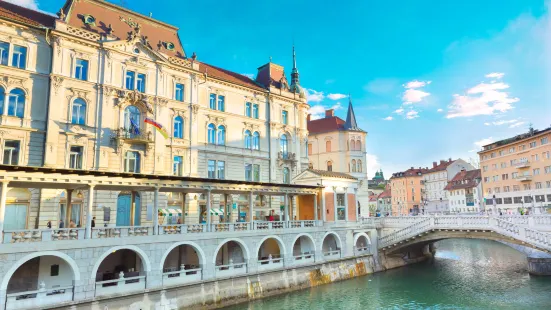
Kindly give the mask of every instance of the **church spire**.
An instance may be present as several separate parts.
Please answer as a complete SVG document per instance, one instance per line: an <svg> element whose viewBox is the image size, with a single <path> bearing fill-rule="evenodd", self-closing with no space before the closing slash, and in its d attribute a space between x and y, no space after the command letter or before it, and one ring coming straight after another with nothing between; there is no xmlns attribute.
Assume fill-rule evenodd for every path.
<svg viewBox="0 0 551 310"><path fill-rule="evenodd" d="M299 74L296 63L296 54L294 44L293 47L293 66L291 74L291 85L299 85Z"/></svg>
<svg viewBox="0 0 551 310"><path fill-rule="evenodd" d="M349 102L347 115L345 124L344 125L344 129L347 130L362 131L358 126L356 120L356 119L353 108L350 94L349 96Z"/></svg>

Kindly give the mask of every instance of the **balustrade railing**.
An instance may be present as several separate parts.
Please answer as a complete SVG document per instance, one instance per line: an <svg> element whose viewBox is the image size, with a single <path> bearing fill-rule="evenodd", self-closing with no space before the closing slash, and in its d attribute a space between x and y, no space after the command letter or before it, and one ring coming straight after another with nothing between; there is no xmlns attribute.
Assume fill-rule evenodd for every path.
<svg viewBox="0 0 551 310"><path fill-rule="evenodd" d="M126 237L147 236L153 234L153 226L122 226L118 227L108 227L92 228L92 239L103 238L113 238Z"/></svg>
<svg viewBox="0 0 551 310"><path fill-rule="evenodd" d="M240 222L236 223L221 223L211 224L211 232L220 232L239 231L245 231L250 230L250 223L246 222Z"/></svg>
<svg viewBox="0 0 551 310"><path fill-rule="evenodd" d="M58 229L38 229L16 230L10 230L4 231L2 243L27 243L49 241L72 240L77 240L84 239L85 232L85 228L60 228Z"/></svg>
<svg viewBox="0 0 551 310"><path fill-rule="evenodd" d="M68 302L73 300L73 286L60 286L60 287L45 289L47 288L41 288L37 290L14 293L7 294L6 299L6 309L37 309L44 308L45 306Z"/></svg>
<svg viewBox="0 0 551 310"><path fill-rule="evenodd" d="M131 292L140 291L145 290L146 284L146 272L131 272L125 273L121 272L117 274L112 274L116 279L97 281L95 282L96 291L95 292L96 296L101 296Z"/></svg>

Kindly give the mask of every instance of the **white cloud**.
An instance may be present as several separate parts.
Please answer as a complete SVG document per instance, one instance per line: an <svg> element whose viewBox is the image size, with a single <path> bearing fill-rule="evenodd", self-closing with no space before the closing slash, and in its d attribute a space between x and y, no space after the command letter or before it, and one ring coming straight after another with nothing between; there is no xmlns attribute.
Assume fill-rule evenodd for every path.
<svg viewBox="0 0 551 310"><path fill-rule="evenodd" d="M487 126L493 125L495 126L499 126L507 124L512 124L516 122L518 122L518 120L514 119L512 120L504 120L496 121L489 123L490 122L483 123Z"/></svg>
<svg viewBox="0 0 551 310"><path fill-rule="evenodd" d="M494 141L492 137L487 138L483 139L476 141L473 143L479 148L477 149L482 149L483 146L492 143ZM476 151L475 149L474 151Z"/></svg>
<svg viewBox="0 0 551 310"><path fill-rule="evenodd" d="M490 78L501 79L504 75L504 73L494 72L492 73L490 73L485 76L485 77Z"/></svg>
<svg viewBox="0 0 551 310"><path fill-rule="evenodd" d="M376 155L370 154L366 154L366 164L367 168L366 169L367 175L371 177L375 175L375 171L376 173L381 167L380 163L378 162L378 158Z"/></svg>
<svg viewBox="0 0 551 310"><path fill-rule="evenodd" d="M481 83L473 87L467 91L467 95L461 95L457 94L453 95L454 98L449 107L447 118L466 117L481 115L492 115L499 112L503 113L514 108L513 103L518 102L520 98L510 97L508 93L502 90L509 89L509 85L502 82L497 83Z"/></svg>
<svg viewBox="0 0 551 310"><path fill-rule="evenodd" d="M401 114L405 111L404 110L403 108L400 108L396 110L392 113Z"/></svg>
<svg viewBox="0 0 551 310"><path fill-rule="evenodd" d="M419 116L417 111L412 110L412 111L407 112L406 115L406 119L411 119L418 118Z"/></svg>
<svg viewBox="0 0 551 310"><path fill-rule="evenodd" d="M403 85L404 87L409 89L414 88L420 88L425 86L431 83L431 81L421 81L413 80L415 81L411 81L404 85Z"/></svg>
<svg viewBox="0 0 551 310"><path fill-rule="evenodd" d="M489 126L491 125L491 123L485 122L484 125Z"/></svg>
<svg viewBox="0 0 551 310"><path fill-rule="evenodd" d="M310 119L313 120L324 118L325 116L326 107L322 105L318 104L318 105L311 106L308 112L310 115ZM340 102L337 102L337 103L330 107L330 109L338 110L343 108Z"/></svg>
<svg viewBox="0 0 551 310"><path fill-rule="evenodd" d="M425 86L431 83L431 81L419 81L415 80L407 83L403 85L406 90L402 96L402 100L405 105L421 102L424 98L430 95L430 93L424 91L418 88L426 87Z"/></svg>
<svg viewBox="0 0 551 310"><path fill-rule="evenodd" d="M310 102L321 102L324 98L325 97L323 92L319 92L315 90L311 89L306 89L307 100Z"/></svg>
<svg viewBox="0 0 551 310"><path fill-rule="evenodd" d="M440 108L436 111L439 113L443 112L443 109Z"/></svg>
<svg viewBox="0 0 551 310"><path fill-rule="evenodd" d="M334 93L336 94L330 93L332 94L327 95L328 98L332 100L337 100L342 99L346 97L346 95L342 94Z"/></svg>
<svg viewBox="0 0 551 310"><path fill-rule="evenodd" d="M383 119L384 120L389 121L393 120L393 117L391 116L389 116Z"/></svg>
<svg viewBox="0 0 551 310"><path fill-rule="evenodd" d="M37 0L6 0L6 2L12 3L17 5L20 6L35 10L38 10Z"/></svg>
<svg viewBox="0 0 551 310"><path fill-rule="evenodd" d="M510 125L509 128L515 128L520 126L524 124L526 122L522 122L521 121L517 122L513 124Z"/></svg>
<svg viewBox="0 0 551 310"><path fill-rule="evenodd" d="M340 102L337 102L336 104L331 107L331 109L338 110L343 108L343 107Z"/></svg>

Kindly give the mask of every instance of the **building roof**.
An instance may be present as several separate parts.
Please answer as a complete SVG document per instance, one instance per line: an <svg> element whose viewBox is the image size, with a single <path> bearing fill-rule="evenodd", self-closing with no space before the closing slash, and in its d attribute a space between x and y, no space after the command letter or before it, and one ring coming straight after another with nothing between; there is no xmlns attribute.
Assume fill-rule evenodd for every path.
<svg viewBox="0 0 551 310"><path fill-rule="evenodd" d="M394 179L404 177L415 176L419 176L425 173L427 173L428 169L424 168L413 168L413 167L405 171L401 172L394 173L391 178L392 179Z"/></svg>
<svg viewBox="0 0 551 310"><path fill-rule="evenodd" d="M336 172L323 170L311 169L310 169L305 170L315 174L323 177L342 178L347 179L356 180L358 179L346 173Z"/></svg>
<svg viewBox="0 0 551 310"><path fill-rule="evenodd" d="M35 27L47 27L52 28L55 23L56 17L51 15L26 8L4 1L0 1L0 18L5 19Z"/></svg>
<svg viewBox="0 0 551 310"><path fill-rule="evenodd" d="M345 129L343 130L358 131L363 131L363 130L359 128L357 124L355 115L352 104L351 98L349 96L349 103L348 108L346 121L343 127Z"/></svg>
<svg viewBox="0 0 551 310"><path fill-rule="evenodd" d="M531 128L530 128L529 132L525 133L509 138L497 141L483 146L483 150L478 153L481 153L495 149L495 148L524 140L526 140L545 133L551 132L551 127L549 127L542 130L535 130Z"/></svg>
<svg viewBox="0 0 551 310"><path fill-rule="evenodd" d="M427 170L425 173L429 173L446 170L448 166L452 164L452 163L456 161L451 159L451 158L448 160L440 160L440 163L433 162L433 167Z"/></svg>
<svg viewBox="0 0 551 310"><path fill-rule="evenodd" d="M307 128L310 134L315 134L335 131L344 130L345 121L340 118L336 116L330 116L332 117L327 117L315 120L307 121Z"/></svg>
<svg viewBox="0 0 551 310"><path fill-rule="evenodd" d="M468 188L472 188L477 186L480 180L481 176L481 169L477 169L468 171L463 170L457 173L452 180L448 182L447 186L444 189L449 191L450 190L464 189Z"/></svg>
<svg viewBox="0 0 551 310"><path fill-rule="evenodd" d="M243 75L233 72L208 64L199 61L199 71L204 72L202 73L207 73L207 76L233 83L243 86L253 88L253 89L265 91L265 88L258 83L251 79Z"/></svg>
<svg viewBox="0 0 551 310"><path fill-rule="evenodd" d="M391 196L391 191L392 190L388 189L379 194L378 198L390 198Z"/></svg>

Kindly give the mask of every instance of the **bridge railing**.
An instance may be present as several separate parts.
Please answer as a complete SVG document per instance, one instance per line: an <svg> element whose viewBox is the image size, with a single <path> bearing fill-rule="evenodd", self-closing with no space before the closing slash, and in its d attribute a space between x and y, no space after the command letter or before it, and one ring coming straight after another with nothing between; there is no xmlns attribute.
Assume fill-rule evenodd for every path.
<svg viewBox="0 0 551 310"><path fill-rule="evenodd" d="M379 238L379 247L385 247L405 239L410 238L418 234L427 230L432 225L434 225L434 221L433 218L424 217L422 219L407 227L387 235Z"/></svg>

